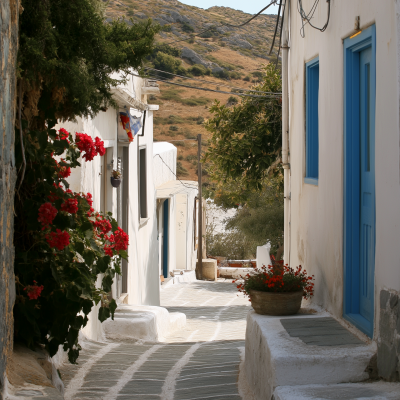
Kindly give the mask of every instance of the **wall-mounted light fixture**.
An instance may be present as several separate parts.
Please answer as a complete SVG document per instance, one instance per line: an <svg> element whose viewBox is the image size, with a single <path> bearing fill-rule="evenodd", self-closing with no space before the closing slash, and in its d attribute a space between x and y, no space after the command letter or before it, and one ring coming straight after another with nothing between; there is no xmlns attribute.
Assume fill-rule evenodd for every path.
<svg viewBox="0 0 400 400"><path fill-rule="evenodd" d="M352 35L350 36L350 40L351 39L359 35L362 31L360 28L360 16L357 16L355 19L355 21L354 28L356 32Z"/></svg>

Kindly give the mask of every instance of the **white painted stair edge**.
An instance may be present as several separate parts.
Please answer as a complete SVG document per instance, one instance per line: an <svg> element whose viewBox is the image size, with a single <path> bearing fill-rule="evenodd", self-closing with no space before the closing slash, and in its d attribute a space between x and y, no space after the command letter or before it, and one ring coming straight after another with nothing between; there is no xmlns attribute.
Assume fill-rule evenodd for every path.
<svg viewBox="0 0 400 400"><path fill-rule="evenodd" d="M163 307L153 306L133 305L119 304L115 313L114 320L109 319L103 322L103 327L105 338L109 340L127 340L134 339L155 342L160 342L165 341L166 336L175 331L183 328L186 324L186 315L178 312L169 313L167 309Z"/></svg>
<svg viewBox="0 0 400 400"><path fill-rule="evenodd" d="M252 309L247 316L245 359L244 371L249 385L252 389L255 400L270 400L276 387L317 384L331 384L347 382L359 382L369 378L365 370L371 358L376 352L376 343L354 346L318 346L305 344L301 339L290 336L280 323L280 319L294 317L278 317L258 315ZM311 315L297 315L296 318L331 317L326 311Z"/></svg>

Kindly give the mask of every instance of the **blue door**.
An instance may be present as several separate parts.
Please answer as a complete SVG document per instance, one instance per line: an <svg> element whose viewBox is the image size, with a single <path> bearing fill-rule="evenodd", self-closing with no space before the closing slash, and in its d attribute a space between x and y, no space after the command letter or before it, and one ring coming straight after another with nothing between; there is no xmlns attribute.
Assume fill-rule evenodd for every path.
<svg viewBox="0 0 400 400"><path fill-rule="evenodd" d="M164 278L168 278L168 246L169 216L169 201L170 200L166 199L163 204L163 233L162 260L163 274Z"/></svg>
<svg viewBox="0 0 400 400"><path fill-rule="evenodd" d="M371 142L372 119L371 116L373 111L371 97L371 49L370 47L360 52L360 294L360 314L369 321L373 320L374 261L374 251L375 209L374 204L374 165L371 164L371 150L374 146Z"/></svg>
<svg viewBox="0 0 400 400"><path fill-rule="evenodd" d="M369 336L373 337L374 311L375 228L375 72L375 26L371 26L360 34L349 38L344 41L344 59L345 63L344 74L345 93L344 122L344 317Z"/></svg>

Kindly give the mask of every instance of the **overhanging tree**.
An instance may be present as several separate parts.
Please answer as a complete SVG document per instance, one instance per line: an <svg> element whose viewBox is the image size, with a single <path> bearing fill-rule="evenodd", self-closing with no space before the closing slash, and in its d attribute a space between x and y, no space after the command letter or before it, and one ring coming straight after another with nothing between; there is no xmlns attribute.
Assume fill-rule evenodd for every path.
<svg viewBox="0 0 400 400"><path fill-rule="evenodd" d="M16 165L18 173L15 207L15 270L17 295L15 309L15 337L32 347L37 343L43 344L53 357L61 344L67 350L71 362L75 362L79 354L78 332L87 322L87 317L94 303L101 303L98 318L102 321L115 311L115 301L108 298L114 274L119 272L120 257L126 257L127 237L110 215L97 215L91 207L91 194L70 192L67 180L71 168L78 167L80 152L88 162L97 154L104 155L102 141L83 134L70 135L65 131L56 132L53 128L57 121L97 115L100 110L114 104L110 89L123 81L111 77L114 72L128 74L131 70L140 68L142 62L152 51L154 36L159 28L148 21L131 25L119 20L106 24L102 12L102 0L22 0L23 13L20 18L20 47L18 57L18 95L16 118ZM103 276L101 287L97 288L95 283L100 272Z"/></svg>
<svg viewBox="0 0 400 400"><path fill-rule="evenodd" d="M283 181L281 165L281 101L279 97L275 99L267 98L263 99L250 97L231 107L223 105L216 101L210 109L212 116L205 124L206 129L212 134L209 147L204 158L210 178L210 182L204 193L214 200L215 204L223 208L239 208L235 216L226 220L227 235L239 233L245 237L249 246L248 253L255 255L255 248L269 240L272 246L271 250L280 258L283 248ZM281 91L281 79L279 71L272 64L268 64L263 70L261 83L253 88L260 91L277 93Z"/></svg>

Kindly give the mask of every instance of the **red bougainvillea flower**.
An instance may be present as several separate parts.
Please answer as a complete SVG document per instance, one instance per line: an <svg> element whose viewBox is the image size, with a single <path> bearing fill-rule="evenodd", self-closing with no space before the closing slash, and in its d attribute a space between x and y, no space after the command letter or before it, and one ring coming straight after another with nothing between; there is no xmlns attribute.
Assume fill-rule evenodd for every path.
<svg viewBox="0 0 400 400"><path fill-rule="evenodd" d="M32 281L34 282L34 285L28 285L23 289L27 292L27 296L28 296L30 300L34 300L40 297L41 293L44 288L44 285L38 286L36 281Z"/></svg>
<svg viewBox="0 0 400 400"><path fill-rule="evenodd" d="M103 217L99 215L97 215L97 220L93 222L93 224L97 230L103 234L105 234L111 231L112 227L109 221L105 219L103 219Z"/></svg>
<svg viewBox="0 0 400 400"><path fill-rule="evenodd" d="M71 174L71 168L66 166L60 166L56 161L57 167L56 165L57 170L58 168L57 175L59 179L65 178L63 179L68 178Z"/></svg>
<svg viewBox="0 0 400 400"><path fill-rule="evenodd" d="M87 193L85 197L85 194L84 196L86 199L90 207L94 206L93 205L92 195L91 193Z"/></svg>
<svg viewBox="0 0 400 400"><path fill-rule="evenodd" d="M79 150L85 153L82 157L87 161L92 161L95 156L99 154L104 156L105 152L104 143L100 138L96 137L94 143L90 136L84 133L76 133L76 144Z"/></svg>
<svg viewBox="0 0 400 400"><path fill-rule="evenodd" d="M119 226L118 228L114 233L114 238L115 242L114 247L116 251L125 250L127 250L129 243L129 237Z"/></svg>
<svg viewBox="0 0 400 400"><path fill-rule="evenodd" d="M49 202L46 202L39 207L38 220L42 225L42 230L44 230L49 227L49 226L53 221L57 213L57 209Z"/></svg>
<svg viewBox="0 0 400 400"><path fill-rule="evenodd" d="M69 241L70 237L69 233L65 231L62 232L60 229L56 229L56 232L50 232L50 233L46 235L46 239L51 248L56 248L60 251L64 249L65 247L69 245Z"/></svg>
<svg viewBox="0 0 400 400"><path fill-rule="evenodd" d="M69 132L63 128L61 128L58 132L58 134L57 139L60 140L65 140L69 143L70 143L68 139L69 135Z"/></svg>
<svg viewBox="0 0 400 400"><path fill-rule="evenodd" d="M101 156L103 156L104 155L106 151L104 146L104 142L98 137L96 137L95 140L94 145L97 153Z"/></svg>
<svg viewBox="0 0 400 400"><path fill-rule="evenodd" d="M61 206L61 210L64 211L65 211L71 214L75 214L78 210L78 200L76 199L67 199Z"/></svg>
<svg viewBox="0 0 400 400"><path fill-rule="evenodd" d="M105 245L104 248L105 254L111 257L113 257L114 253L113 255L113 250L112 246L109 245Z"/></svg>

